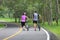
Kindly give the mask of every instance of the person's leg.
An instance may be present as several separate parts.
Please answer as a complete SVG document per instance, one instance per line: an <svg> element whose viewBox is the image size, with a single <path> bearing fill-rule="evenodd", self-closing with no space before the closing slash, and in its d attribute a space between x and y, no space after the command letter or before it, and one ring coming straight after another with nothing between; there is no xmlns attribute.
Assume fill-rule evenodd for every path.
<svg viewBox="0 0 60 40"><path fill-rule="evenodd" d="M34 23L34 28L36 29L34 29L36 32L37 22L37 21L32 22Z"/></svg>
<svg viewBox="0 0 60 40"><path fill-rule="evenodd" d="M24 22L21 22L21 27L24 31Z"/></svg>
<svg viewBox="0 0 60 40"><path fill-rule="evenodd" d="M24 30L27 30L25 26L25 22L23 22L23 26Z"/></svg>
<svg viewBox="0 0 60 40"><path fill-rule="evenodd" d="M35 29L34 30L36 31L36 23L34 23L34 27Z"/></svg>
<svg viewBox="0 0 60 40"><path fill-rule="evenodd" d="M23 28L23 22L21 22L21 28Z"/></svg>

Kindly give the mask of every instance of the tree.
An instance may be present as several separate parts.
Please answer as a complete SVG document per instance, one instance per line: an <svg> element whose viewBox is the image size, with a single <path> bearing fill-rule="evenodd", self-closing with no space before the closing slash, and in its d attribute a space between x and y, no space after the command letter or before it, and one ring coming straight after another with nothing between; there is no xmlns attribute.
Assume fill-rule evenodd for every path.
<svg viewBox="0 0 60 40"><path fill-rule="evenodd" d="M0 0L0 5L2 5L2 1L4 0Z"/></svg>
<svg viewBox="0 0 60 40"><path fill-rule="evenodd" d="M52 0L47 1L49 2L49 7L48 5L49 9L49 11L48 18L49 16L48 20L48 24L51 25L52 23Z"/></svg>
<svg viewBox="0 0 60 40"><path fill-rule="evenodd" d="M46 0L43 0L43 4L42 15L42 21L44 25L45 19L45 10Z"/></svg>
<svg viewBox="0 0 60 40"><path fill-rule="evenodd" d="M58 0L54 0L56 1L56 22L58 25L58 19L59 9L59 5Z"/></svg>

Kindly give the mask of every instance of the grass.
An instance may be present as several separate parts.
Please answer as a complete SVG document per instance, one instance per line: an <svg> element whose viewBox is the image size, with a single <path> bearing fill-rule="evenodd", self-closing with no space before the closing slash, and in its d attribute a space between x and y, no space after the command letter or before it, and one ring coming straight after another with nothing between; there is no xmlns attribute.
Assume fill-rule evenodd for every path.
<svg viewBox="0 0 60 40"><path fill-rule="evenodd" d="M14 22L14 18L0 18L0 22ZM5 24L0 24L0 28L6 27L5 26Z"/></svg>
<svg viewBox="0 0 60 40"><path fill-rule="evenodd" d="M51 26L49 25L48 25L47 21L43 26L44 28L50 31L56 35L58 37L60 37L60 20L58 26L54 21Z"/></svg>
<svg viewBox="0 0 60 40"><path fill-rule="evenodd" d="M0 24L0 28L4 28L5 24Z"/></svg>
<svg viewBox="0 0 60 40"><path fill-rule="evenodd" d="M14 18L0 18L0 21L5 22L14 22Z"/></svg>

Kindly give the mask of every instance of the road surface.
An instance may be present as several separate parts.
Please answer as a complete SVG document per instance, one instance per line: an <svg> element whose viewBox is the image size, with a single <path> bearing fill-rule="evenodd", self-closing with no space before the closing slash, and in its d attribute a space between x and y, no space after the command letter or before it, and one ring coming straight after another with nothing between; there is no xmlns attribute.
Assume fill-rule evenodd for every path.
<svg viewBox="0 0 60 40"><path fill-rule="evenodd" d="M29 28L29 31L25 31L21 28L15 25L13 25L9 23L6 28L0 30L0 40L49 40L47 39L51 40L49 38L49 34L46 33L49 33L45 30L44 30L41 28L40 32L37 27L37 31L34 31L34 28ZM14 26L15 26L15 27L14 28Z"/></svg>

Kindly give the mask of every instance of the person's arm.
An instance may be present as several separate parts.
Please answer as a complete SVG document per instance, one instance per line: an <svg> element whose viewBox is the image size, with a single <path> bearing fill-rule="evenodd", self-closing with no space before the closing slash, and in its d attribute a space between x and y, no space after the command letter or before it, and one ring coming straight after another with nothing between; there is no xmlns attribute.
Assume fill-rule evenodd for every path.
<svg viewBox="0 0 60 40"><path fill-rule="evenodd" d="M30 19L27 17L26 15L27 19Z"/></svg>
<svg viewBox="0 0 60 40"><path fill-rule="evenodd" d="M42 19L42 17L43 16L39 15L39 19Z"/></svg>
<svg viewBox="0 0 60 40"><path fill-rule="evenodd" d="M20 23L21 21L21 15L20 17Z"/></svg>
<svg viewBox="0 0 60 40"><path fill-rule="evenodd" d="M38 17L39 21L41 19L41 15L39 13Z"/></svg>
<svg viewBox="0 0 60 40"><path fill-rule="evenodd" d="M34 17L34 13L32 16L32 21Z"/></svg>
<svg viewBox="0 0 60 40"><path fill-rule="evenodd" d="M38 18L39 20L39 16L38 14Z"/></svg>
<svg viewBox="0 0 60 40"><path fill-rule="evenodd" d="M29 20L29 18L30 17L26 16L27 20Z"/></svg>

